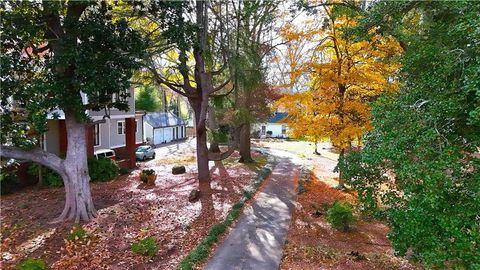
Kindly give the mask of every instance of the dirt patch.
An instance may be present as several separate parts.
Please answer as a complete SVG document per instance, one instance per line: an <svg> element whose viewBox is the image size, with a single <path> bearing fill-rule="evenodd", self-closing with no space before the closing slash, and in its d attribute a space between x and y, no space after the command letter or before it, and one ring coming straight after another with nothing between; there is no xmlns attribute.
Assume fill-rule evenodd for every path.
<svg viewBox="0 0 480 270"><path fill-rule="evenodd" d="M418 266L412 264L406 260L394 256L393 250L387 237L389 229L386 225L378 221L369 221L359 220L353 227L352 231L342 232L333 229L326 220L324 208L337 200L344 200L354 203L355 199L354 194L345 193L332 188L312 175L312 180L306 184L307 192L300 194L290 228L287 243L284 252L281 269L324 269L347 270L354 269L358 270L383 269L401 270L412 269L423 269Z"/></svg>
<svg viewBox="0 0 480 270"><path fill-rule="evenodd" d="M62 212L64 200L64 188L47 188L40 190L33 188L2 197L2 225L1 229L2 243L2 269L9 269L27 257L42 257L54 269L177 269L181 258L197 245L198 241L205 237L210 227L225 217L230 208L242 195L242 191L256 174L252 168L241 164L226 165L216 164L212 168L212 182L210 187L204 188L200 200L194 203L188 202L188 196L191 190L199 188L195 173L191 169L181 175L171 175L171 163L157 164L151 162L141 165L155 170L157 174L156 186L151 188L141 184L138 178L139 170L135 170L127 176L122 176L113 181L104 183L91 183L91 189L95 205L99 213L99 217L87 223L82 224L88 235L88 241L82 244L73 245L65 240L74 223L49 224L52 220ZM157 255L151 258L133 254L130 250L132 242L147 236L155 237L159 250ZM263 159L256 154L255 158Z"/></svg>

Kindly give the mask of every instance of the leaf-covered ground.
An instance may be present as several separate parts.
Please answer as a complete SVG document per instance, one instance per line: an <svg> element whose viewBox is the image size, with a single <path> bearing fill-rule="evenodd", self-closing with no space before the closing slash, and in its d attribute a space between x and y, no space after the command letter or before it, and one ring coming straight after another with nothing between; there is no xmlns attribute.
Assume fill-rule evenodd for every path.
<svg viewBox="0 0 480 270"><path fill-rule="evenodd" d="M352 269L361 270L379 269L386 270L400 270L421 269L404 259L395 257L387 235L389 230L387 226L381 222L374 220L364 220L357 218L357 222L349 232L340 232L333 228L326 220L326 206L331 204L337 200L344 200L354 203L355 199L354 195L334 189L327 183L312 175L311 181L306 184L307 192L298 195L297 204L288 235L287 244L285 245L281 269L324 270L348 270Z"/></svg>
<svg viewBox="0 0 480 270"><path fill-rule="evenodd" d="M212 179L211 190L204 193L201 199L194 203L188 202L188 196L191 190L199 186L194 172L195 160L191 153L183 153L174 158L163 159L157 154L157 159L143 163L139 163L140 167L148 167L156 170L157 174L156 186L152 188L144 186L138 179L139 169L106 183L91 183L91 189L95 205L98 209L99 217L82 225L88 235L80 244L66 240L74 224L70 223L51 224L50 222L62 212L64 200L64 188L27 189L2 197L2 220L1 229L2 269L9 269L27 257L42 258L54 269L176 269L180 260L206 235L211 226L224 217L233 204L241 197L243 189L249 184L257 168L236 163L238 156L231 157L224 166L212 164ZM130 249L132 242L151 235L156 240L159 249L156 255L150 258L132 253ZM185 164L188 172L182 175L171 175L171 167L177 164ZM265 160L256 154L255 159Z"/></svg>

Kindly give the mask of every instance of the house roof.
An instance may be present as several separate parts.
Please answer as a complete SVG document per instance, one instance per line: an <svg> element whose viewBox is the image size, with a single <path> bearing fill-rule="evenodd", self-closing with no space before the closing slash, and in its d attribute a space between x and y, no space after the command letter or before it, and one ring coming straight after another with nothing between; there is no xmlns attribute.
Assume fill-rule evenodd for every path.
<svg viewBox="0 0 480 270"><path fill-rule="evenodd" d="M146 122L154 128L168 127L173 126L181 125L185 125L185 124L184 120L183 120L174 114L170 112L154 112L152 113L146 113L144 117L144 121Z"/></svg>
<svg viewBox="0 0 480 270"><path fill-rule="evenodd" d="M268 123L278 123L286 117L289 115L285 112L275 112L273 116L268 120Z"/></svg>

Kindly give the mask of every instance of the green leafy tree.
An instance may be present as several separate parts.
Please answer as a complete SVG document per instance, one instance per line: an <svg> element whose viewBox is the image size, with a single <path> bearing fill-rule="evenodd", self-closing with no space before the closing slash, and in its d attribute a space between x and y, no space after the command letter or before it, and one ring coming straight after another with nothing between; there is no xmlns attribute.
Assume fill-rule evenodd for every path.
<svg viewBox="0 0 480 270"><path fill-rule="evenodd" d="M31 160L47 167L58 173L64 181L66 194L65 206L58 219L88 220L96 215L89 187L90 180L87 163L86 132L89 125L93 124L86 113L88 110L108 112L110 108L128 110L127 98L133 69L138 68L137 59L141 57L145 46L139 35L129 27L126 20L121 18L112 21L110 5L103 1L4 1L0 4L1 40L1 79L2 83L1 100L1 127L0 138L2 145L0 155L4 158ZM37 148L39 135L47 130L47 113L59 116L58 110L62 110L65 118L68 145L65 159ZM124 97L112 102L113 94Z"/></svg>
<svg viewBox="0 0 480 270"><path fill-rule="evenodd" d="M238 46L235 60L231 66L237 92L235 96L236 122L241 125L239 144L240 162L248 163L253 161L251 154L251 123L260 122L267 119L270 115L270 110L269 105L277 98L272 88L266 83L265 74L266 65L265 60L271 53L274 47L271 44L270 36L275 20L275 14L278 10L278 2L257 0L255 1L249 1L239 2L236 17L238 20L238 28L235 37Z"/></svg>
<svg viewBox="0 0 480 270"><path fill-rule="evenodd" d="M145 12L149 13L148 22L140 27L146 29L153 24L152 31L142 31L146 36L151 37L153 46L149 47L147 56L144 60L144 69L153 82L164 86L187 99L194 114L196 141L198 178L201 183L210 183L209 160L222 160L229 156L236 149L236 141L232 142L227 151L223 152L211 152L207 147L207 128L206 123L210 98L211 99L219 95L226 95L231 92L232 87L228 66L231 55L228 45L230 45L228 37L233 27L228 18L224 16L217 16L217 12L222 13L233 9L231 2L216 1L211 2L198 0L193 2L183 1L152 1L144 6Z"/></svg>
<svg viewBox="0 0 480 270"><path fill-rule="evenodd" d="M373 104L373 130L365 136L365 148L360 152L350 153L340 164L344 169L348 183L357 189L365 209L375 210L381 204L391 229L389 237L397 254L403 256L411 249L415 258L432 267L440 269L480 269L480 161L479 157L480 141L480 19L480 3L467 1L401 1L379 1L373 5L368 15L352 33L364 33L367 39L370 33L393 34L400 42L405 51L402 61L403 66L399 80L402 84L398 94L385 96Z"/></svg>
<svg viewBox="0 0 480 270"><path fill-rule="evenodd" d="M149 112L155 112L160 110L162 106L161 107L160 99L159 99L155 89L152 87L147 87L149 86L141 88L137 91L137 92L135 96L135 107L136 109L143 110Z"/></svg>

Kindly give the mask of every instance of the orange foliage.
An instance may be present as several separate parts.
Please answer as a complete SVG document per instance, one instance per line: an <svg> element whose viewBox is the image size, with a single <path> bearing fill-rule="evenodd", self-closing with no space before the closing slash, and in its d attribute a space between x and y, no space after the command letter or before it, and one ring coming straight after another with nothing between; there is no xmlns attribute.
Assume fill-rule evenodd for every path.
<svg viewBox="0 0 480 270"><path fill-rule="evenodd" d="M329 138L333 144L341 149L345 149L354 141L360 141L362 134L372 128L370 121L370 109L369 102L384 92L396 91L399 83L395 81L394 74L401 66L393 60L401 51L399 44L393 39L375 36L372 40L355 42L342 36L342 28L356 26L356 18L348 17L333 17L329 6L324 6L324 13L329 22L321 27L314 24L308 24L300 31L295 30L292 26L285 27L281 33L284 39L293 44L307 40L313 45L309 57L303 58L310 60L300 63L291 61L290 83L293 85L302 74L308 74L309 82L308 91L284 95L276 104L290 114L287 121L293 137L304 137L316 141L322 138Z"/></svg>

